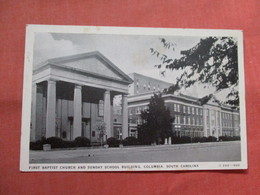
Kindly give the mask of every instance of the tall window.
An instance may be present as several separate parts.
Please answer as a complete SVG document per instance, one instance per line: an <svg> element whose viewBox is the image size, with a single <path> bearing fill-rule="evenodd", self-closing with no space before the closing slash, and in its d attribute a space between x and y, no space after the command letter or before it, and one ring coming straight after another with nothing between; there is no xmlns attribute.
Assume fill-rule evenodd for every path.
<svg viewBox="0 0 260 195"><path fill-rule="evenodd" d="M177 111L177 106L178 105L174 104L174 111Z"/></svg>
<svg viewBox="0 0 260 195"><path fill-rule="evenodd" d="M186 113L186 107L187 106L183 105L183 113Z"/></svg>
<svg viewBox="0 0 260 195"><path fill-rule="evenodd" d="M181 105L177 104L177 111L180 112L180 106Z"/></svg>
<svg viewBox="0 0 260 195"><path fill-rule="evenodd" d="M180 124L180 116L178 114L176 117L176 123L179 124Z"/></svg>
<svg viewBox="0 0 260 195"><path fill-rule="evenodd" d="M210 124L209 117L209 112L210 114L209 109L207 109L206 112L206 116L207 124L209 125Z"/></svg>
<svg viewBox="0 0 260 195"><path fill-rule="evenodd" d="M142 119L139 117L137 117L137 124L142 124Z"/></svg>
<svg viewBox="0 0 260 195"><path fill-rule="evenodd" d="M136 114L139 114L140 112L140 107L137 107L136 110Z"/></svg>
<svg viewBox="0 0 260 195"><path fill-rule="evenodd" d="M104 116L104 101L103 100L99 100L98 112L99 116Z"/></svg>

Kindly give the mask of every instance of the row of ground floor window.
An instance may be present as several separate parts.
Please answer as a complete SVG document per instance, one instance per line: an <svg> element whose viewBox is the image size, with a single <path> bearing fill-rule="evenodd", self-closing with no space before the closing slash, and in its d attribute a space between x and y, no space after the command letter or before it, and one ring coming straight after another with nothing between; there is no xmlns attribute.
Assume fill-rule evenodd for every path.
<svg viewBox="0 0 260 195"><path fill-rule="evenodd" d="M217 138L221 136L240 136L240 135L239 131L236 131L236 129L232 128L219 129L217 134L215 131L211 131L210 129L203 130L203 126L187 126L173 125L172 128L173 135L179 137L187 136L194 137L204 137L213 136ZM130 124L129 127L128 135L131 136L138 138L138 125L134 124ZM117 128L119 127L120 129L120 127L117 123Z"/></svg>
<svg viewBox="0 0 260 195"><path fill-rule="evenodd" d="M204 136L204 132L202 131L197 131L186 130L182 131L174 131L174 135L178 136L179 137L185 136L194 137L202 137ZM225 130L222 134L222 136L239 136L234 134L236 133L232 130Z"/></svg>

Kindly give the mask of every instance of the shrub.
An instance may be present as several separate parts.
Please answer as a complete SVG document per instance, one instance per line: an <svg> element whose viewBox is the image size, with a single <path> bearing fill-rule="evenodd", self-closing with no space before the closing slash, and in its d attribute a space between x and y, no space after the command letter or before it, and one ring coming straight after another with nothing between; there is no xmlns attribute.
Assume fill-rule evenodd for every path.
<svg viewBox="0 0 260 195"><path fill-rule="evenodd" d="M178 144L179 142L180 137L176 136L173 136L172 139L172 144Z"/></svg>
<svg viewBox="0 0 260 195"><path fill-rule="evenodd" d="M216 142L217 140L217 138L213 136L209 136L208 138L208 142Z"/></svg>
<svg viewBox="0 0 260 195"><path fill-rule="evenodd" d="M163 145L165 140L163 139L159 139L161 140L157 141L157 144L162 145Z"/></svg>
<svg viewBox="0 0 260 195"><path fill-rule="evenodd" d="M154 143L154 139L152 135L147 133L148 132L146 128L147 127L144 127L140 125L137 126L138 134L138 140L139 144L144 145L151 145L149 144Z"/></svg>
<svg viewBox="0 0 260 195"><path fill-rule="evenodd" d="M43 150L43 145L46 144L50 144L51 146L51 148L66 148L81 147L90 146L90 142L88 138L82 137L84 138L80 137L76 138L74 141L70 141L62 140L61 138L55 137L51 137L46 139L44 138L42 138L42 139L35 142L30 142L30 149L33 150Z"/></svg>
<svg viewBox="0 0 260 195"><path fill-rule="evenodd" d="M187 136L180 137L180 140L179 140L181 144L184 143L191 143L191 137Z"/></svg>
<svg viewBox="0 0 260 195"><path fill-rule="evenodd" d="M234 142L236 140L241 140L240 136L234 136L233 138Z"/></svg>
<svg viewBox="0 0 260 195"><path fill-rule="evenodd" d="M74 141L68 141L64 140L63 143L63 147L66 148L71 148L76 147L76 146Z"/></svg>
<svg viewBox="0 0 260 195"><path fill-rule="evenodd" d="M228 138L230 137L224 136L220 136L219 139L219 141L228 141Z"/></svg>
<svg viewBox="0 0 260 195"><path fill-rule="evenodd" d="M127 137L123 140L123 144L124 146L133 145L138 145L138 141L136 137L130 136L131 137Z"/></svg>
<svg viewBox="0 0 260 195"><path fill-rule="evenodd" d="M43 144L50 144L51 146L51 148L63 148L64 146L63 140L61 138L55 137L51 137L46 139L46 143Z"/></svg>
<svg viewBox="0 0 260 195"><path fill-rule="evenodd" d="M194 137L193 139L192 137L192 142L195 143L203 142L200 140L203 138L199 137Z"/></svg>
<svg viewBox="0 0 260 195"><path fill-rule="evenodd" d="M79 136L81 137L76 137L74 141L75 146L78 147L89 147L90 145L90 140L87 138L83 136Z"/></svg>
<svg viewBox="0 0 260 195"><path fill-rule="evenodd" d="M46 144L46 138L44 137L42 137L41 140L39 140L35 142L30 142L30 149L33 150L43 150L43 144Z"/></svg>
<svg viewBox="0 0 260 195"><path fill-rule="evenodd" d="M220 136L219 139L221 141L233 141L240 140L240 136L232 136L234 137L228 136Z"/></svg>
<svg viewBox="0 0 260 195"><path fill-rule="evenodd" d="M43 145L41 141L37 141L35 142L30 142L30 149L33 150L43 150Z"/></svg>
<svg viewBox="0 0 260 195"><path fill-rule="evenodd" d="M119 147L120 141L117 139L113 137L111 137L107 139L107 143L109 146L110 147Z"/></svg>
<svg viewBox="0 0 260 195"><path fill-rule="evenodd" d="M201 137L200 140L200 142L208 142L208 138L206 137Z"/></svg>
<svg viewBox="0 0 260 195"><path fill-rule="evenodd" d="M176 136L173 136L172 139L172 143L174 144L178 144L191 143L191 137L187 136L180 137Z"/></svg>
<svg viewBox="0 0 260 195"><path fill-rule="evenodd" d="M193 142L191 143L206 142L216 142L217 140L217 138L213 136L205 137L196 137L192 138L188 136L179 137L175 136L173 136L172 139L172 143L175 144L180 144L189 143ZM234 139L238 139L237 137Z"/></svg>

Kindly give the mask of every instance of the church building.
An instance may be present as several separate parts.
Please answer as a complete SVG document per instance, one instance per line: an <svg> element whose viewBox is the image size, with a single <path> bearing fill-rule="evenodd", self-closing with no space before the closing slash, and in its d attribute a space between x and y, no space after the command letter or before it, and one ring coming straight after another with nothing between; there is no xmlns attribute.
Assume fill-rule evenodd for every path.
<svg viewBox="0 0 260 195"><path fill-rule="evenodd" d="M128 110L127 105L128 85L133 82L131 78L123 72L115 65L103 55L99 51L87 53L51 59L50 59L34 67L33 71L32 92L32 97L31 128L30 137L31 141L39 140L43 137L59 137L65 140L73 140L79 136L84 136L90 139L91 142L99 142L99 136L98 125L101 123L105 124L106 130L106 138L113 137L115 133L113 126L113 101L114 97L120 95L122 98L122 127L120 133L123 139L128 136Z"/></svg>

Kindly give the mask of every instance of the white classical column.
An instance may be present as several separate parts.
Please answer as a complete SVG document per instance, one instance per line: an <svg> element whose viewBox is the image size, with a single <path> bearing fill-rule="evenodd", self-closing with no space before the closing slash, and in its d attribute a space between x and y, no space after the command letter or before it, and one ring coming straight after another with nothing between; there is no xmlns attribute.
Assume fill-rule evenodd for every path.
<svg viewBox="0 0 260 195"><path fill-rule="evenodd" d="M207 137L208 136L207 129L207 109L204 105L202 110L203 114L203 132L204 132L203 136Z"/></svg>
<svg viewBox="0 0 260 195"><path fill-rule="evenodd" d="M108 90L106 90L104 94L104 121L106 129L106 134L107 138L111 137L112 133L111 135L111 104L110 91Z"/></svg>
<svg viewBox="0 0 260 195"><path fill-rule="evenodd" d="M127 95L123 94L125 95L122 95L122 137L123 139L127 137L128 137L128 110Z"/></svg>
<svg viewBox="0 0 260 195"><path fill-rule="evenodd" d="M212 136L212 114L213 110L209 108L209 135L207 136Z"/></svg>
<svg viewBox="0 0 260 195"><path fill-rule="evenodd" d="M220 135L218 136L222 136L223 135L222 128L222 121L221 108L219 111L219 123Z"/></svg>
<svg viewBox="0 0 260 195"><path fill-rule="evenodd" d="M164 145L167 145L168 143L168 139L166 137L165 140Z"/></svg>
<svg viewBox="0 0 260 195"><path fill-rule="evenodd" d="M218 119L218 111L216 110L212 111L215 113L215 127L216 131L215 129L216 133L215 136L218 140L219 136L219 132L218 123L220 121L216 120Z"/></svg>
<svg viewBox="0 0 260 195"><path fill-rule="evenodd" d="M172 144L172 140L170 136L168 139L169 140L168 143L170 146Z"/></svg>
<svg viewBox="0 0 260 195"><path fill-rule="evenodd" d="M74 92L74 107L73 112L74 110L73 121L73 139L75 139L77 137L83 135L81 134L82 132L82 86L78 85L75 85Z"/></svg>
<svg viewBox="0 0 260 195"><path fill-rule="evenodd" d="M113 96L109 97L111 98L111 106L110 110L111 110L110 116L111 126L111 137L115 137L114 130L114 124L113 126L114 120L113 115L114 115L113 100Z"/></svg>
<svg viewBox="0 0 260 195"><path fill-rule="evenodd" d="M30 141L36 141L36 112L37 114L36 110L37 98L36 99L37 95L37 84L33 84L32 87L32 97L31 112L31 128L30 137Z"/></svg>
<svg viewBox="0 0 260 195"><path fill-rule="evenodd" d="M46 138L56 136L56 82L52 80L48 80L47 95L47 103L46 120Z"/></svg>

